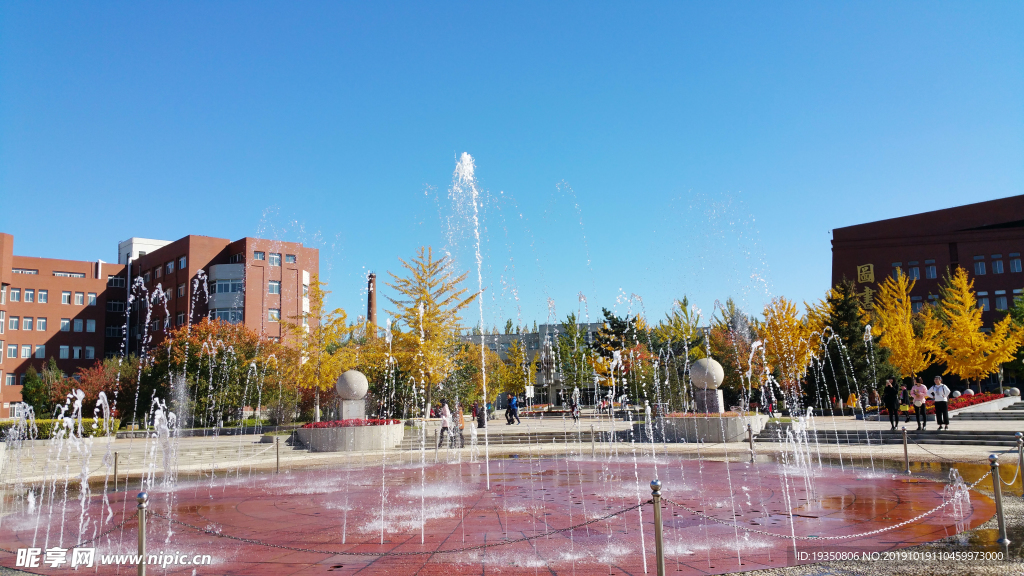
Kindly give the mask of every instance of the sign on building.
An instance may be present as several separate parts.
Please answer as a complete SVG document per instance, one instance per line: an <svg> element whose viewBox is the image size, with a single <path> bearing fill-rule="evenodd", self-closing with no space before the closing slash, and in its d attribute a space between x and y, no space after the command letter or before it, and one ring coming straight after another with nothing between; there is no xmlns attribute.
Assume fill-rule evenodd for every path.
<svg viewBox="0 0 1024 576"><path fill-rule="evenodd" d="M858 282L863 283L873 283L875 280L873 264L865 264L857 267Z"/></svg>

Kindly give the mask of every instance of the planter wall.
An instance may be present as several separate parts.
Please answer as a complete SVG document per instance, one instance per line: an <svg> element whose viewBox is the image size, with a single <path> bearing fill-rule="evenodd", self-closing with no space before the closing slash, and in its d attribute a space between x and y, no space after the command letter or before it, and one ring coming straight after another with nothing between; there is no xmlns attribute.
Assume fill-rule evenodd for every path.
<svg viewBox="0 0 1024 576"><path fill-rule="evenodd" d="M667 417L662 420L656 419L653 425L654 441L671 443L688 442L719 443L724 442L739 442L747 440L747 423L751 424L754 435L758 434L768 420L767 416L760 415L752 417L729 416L683 417ZM650 441L646 436L646 425L640 424L634 427L639 429L640 435L644 441Z"/></svg>
<svg viewBox="0 0 1024 576"><path fill-rule="evenodd" d="M386 425L325 428L299 428L295 432L300 442L309 448L310 452L371 451L377 451L396 448L401 444L404 436L404 425L399 423Z"/></svg>

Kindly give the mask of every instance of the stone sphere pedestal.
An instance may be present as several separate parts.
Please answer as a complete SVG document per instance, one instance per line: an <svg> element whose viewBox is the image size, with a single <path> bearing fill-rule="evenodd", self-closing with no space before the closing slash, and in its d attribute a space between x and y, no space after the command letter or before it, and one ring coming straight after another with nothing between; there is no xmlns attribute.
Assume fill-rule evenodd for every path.
<svg viewBox="0 0 1024 576"><path fill-rule="evenodd" d="M341 402L341 420L366 418L365 398L368 388L368 382L366 376L357 370L348 370L337 379L336 389Z"/></svg>
<svg viewBox="0 0 1024 576"><path fill-rule="evenodd" d="M695 403L695 410L700 413L724 413L724 399L723 392L718 388L724 380L724 369L718 362L710 358L703 358L693 363L690 367L690 379L694 387L692 391Z"/></svg>

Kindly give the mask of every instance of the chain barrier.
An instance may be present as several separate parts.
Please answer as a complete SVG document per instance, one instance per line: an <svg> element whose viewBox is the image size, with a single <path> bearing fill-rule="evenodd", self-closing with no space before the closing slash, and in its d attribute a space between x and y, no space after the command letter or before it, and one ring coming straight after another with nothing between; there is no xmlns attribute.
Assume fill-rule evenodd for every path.
<svg viewBox="0 0 1024 576"><path fill-rule="evenodd" d="M395 551L379 552L360 552L317 550L270 543L257 540L229 535L192 525L152 511L151 516L163 519L177 525L183 526L210 535L255 545L300 552L334 555L383 557L388 556L414 556L468 552L513 544L545 537L563 532L575 530L637 509L653 503L652 499L633 506L565 528L552 529L542 533L511 540L444 550L435 550L412 552L399 552Z"/></svg>
<svg viewBox="0 0 1024 576"><path fill-rule="evenodd" d="M966 462L959 460L949 458L935 453L927 449L908 434L908 439L916 446L926 452L930 455L948 463L965 464L987 464L987 460L980 462Z"/></svg>
<svg viewBox="0 0 1024 576"><path fill-rule="evenodd" d="M746 527L739 524L708 515L688 506L676 502L663 497L664 501L705 519L733 528L772 537L783 539L791 539L811 541L855 539L869 536L893 530L913 523L940 510L953 501L949 500L917 516L894 525L867 532L857 534L834 536L804 536L788 535ZM992 473L989 471L966 489L973 489Z"/></svg>
<svg viewBox="0 0 1024 576"><path fill-rule="evenodd" d="M1014 486L1020 473L1020 468L1018 467L1014 475L1013 479L1007 482L1002 479L1001 475L998 477L1001 483L1007 486Z"/></svg>
<svg viewBox="0 0 1024 576"><path fill-rule="evenodd" d="M131 521L137 518L138 514L138 511L136 511L128 516L121 522L111 527L103 532L69 547L69 549L82 547L84 545L97 540L123 527ZM14 555L16 552L4 548L0 548L0 551Z"/></svg>

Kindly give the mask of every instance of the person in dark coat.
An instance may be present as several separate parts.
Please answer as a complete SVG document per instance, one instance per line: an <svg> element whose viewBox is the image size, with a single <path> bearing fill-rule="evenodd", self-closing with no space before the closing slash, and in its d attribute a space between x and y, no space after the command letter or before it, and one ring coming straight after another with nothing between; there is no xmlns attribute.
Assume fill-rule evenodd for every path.
<svg viewBox="0 0 1024 576"><path fill-rule="evenodd" d="M899 393L895 386L893 377L888 377L885 382L882 394L882 402L888 413L891 426L891 430L896 430L899 419Z"/></svg>

